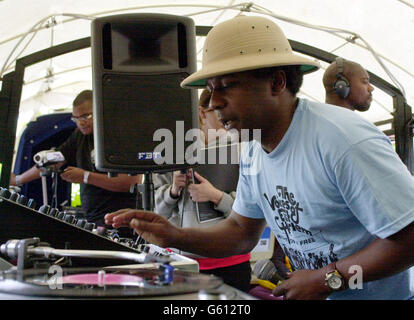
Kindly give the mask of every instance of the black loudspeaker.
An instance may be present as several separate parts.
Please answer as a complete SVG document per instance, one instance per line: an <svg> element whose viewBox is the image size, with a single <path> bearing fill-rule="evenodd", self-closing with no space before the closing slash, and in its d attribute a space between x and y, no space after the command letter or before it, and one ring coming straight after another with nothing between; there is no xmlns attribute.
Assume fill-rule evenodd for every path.
<svg viewBox="0 0 414 320"><path fill-rule="evenodd" d="M91 38L94 105L94 135L96 166L98 170L109 172L137 173L170 171L190 167L184 152L195 142L186 140L184 135L191 129L198 128L198 95L195 89L182 89L179 83L196 69L195 28L193 20L186 17L161 14L147 14L127 14L97 18L92 23L92 34Z"/></svg>
<svg viewBox="0 0 414 320"><path fill-rule="evenodd" d="M337 69L336 80L334 84L334 89L336 93L340 98L344 99L348 97L350 92L350 84L348 80L343 74L343 59L339 57L336 58Z"/></svg>

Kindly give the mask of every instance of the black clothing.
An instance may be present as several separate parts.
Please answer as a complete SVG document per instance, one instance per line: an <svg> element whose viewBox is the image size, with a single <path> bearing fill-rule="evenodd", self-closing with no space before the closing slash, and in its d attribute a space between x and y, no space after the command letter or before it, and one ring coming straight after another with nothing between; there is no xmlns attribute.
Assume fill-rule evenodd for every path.
<svg viewBox="0 0 414 320"><path fill-rule="evenodd" d="M244 292L248 292L250 289L251 274L252 272L250 264L250 261L245 261L245 262L227 267L210 269L204 270L200 270L200 273L211 274L216 276L222 278L224 283L231 286Z"/></svg>
<svg viewBox="0 0 414 320"><path fill-rule="evenodd" d="M91 222L95 222L98 225L104 226L104 215L110 212L125 208L136 208L135 194L127 192L115 192L106 190L90 184L82 184L80 186L80 191L82 207L86 212L86 219ZM58 149L64 156L68 166L78 167L91 172L100 172L95 168L94 153L94 143L93 134L85 135L81 133L79 129L75 129L72 134Z"/></svg>

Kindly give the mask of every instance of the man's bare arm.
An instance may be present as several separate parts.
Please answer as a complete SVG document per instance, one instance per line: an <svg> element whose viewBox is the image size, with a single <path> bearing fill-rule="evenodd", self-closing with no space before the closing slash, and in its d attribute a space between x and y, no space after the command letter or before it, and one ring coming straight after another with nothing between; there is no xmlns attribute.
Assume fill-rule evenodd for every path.
<svg viewBox="0 0 414 320"><path fill-rule="evenodd" d="M346 287L354 273L350 273L350 267L354 266L358 266L362 272L362 281L365 282L373 281L388 277L400 272L414 265L414 223L412 223L395 234L385 239L376 239L371 244L359 251L351 255L336 262L336 268L344 278ZM292 273L289 278L280 285L276 287L273 293L278 296L283 294L288 299L324 299L332 292L325 284L325 275L328 269L322 268L313 270L299 270Z"/></svg>
<svg viewBox="0 0 414 320"><path fill-rule="evenodd" d="M340 260L337 264L337 268L347 280L352 274L347 273L350 267L356 265L360 266L363 272L363 282L373 281L396 274L414 265L414 223L411 224L390 237L383 239L375 239L370 245L356 253L346 258Z"/></svg>
<svg viewBox="0 0 414 320"><path fill-rule="evenodd" d="M129 192L131 184L142 183L142 175L133 176L129 176L126 174L120 174L116 177L110 178L104 173L89 172L88 183L110 191L119 192ZM61 175L62 179L72 183L84 183L84 172L87 170L75 167L68 167ZM35 166L34 166L20 175L19 176L19 183L24 184L40 178L41 170ZM16 179L14 174L12 174L10 180L10 185L16 185ZM63 162L56 165L56 169L60 167L64 164Z"/></svg>
<svg viewBox="0 0 414 320"><path fill-rule="evenodd" d="M19 184L25 184L37 179L40 178L41 170L35 166L34 166L23 173L19 175ZM16 185L16 176L12 173L10 177L10 185ZM65 163L61 162L63 163L56 164L56 168L62 167L61 166Z"/></svg>
<svg viewBox="0 0 414 320"><path fill-rule="evenodd" d="M171 247L205 256L214 257L224 257L232 255L247 253L251 251L257 243L263 231L266 224L265 219L253 219L244 217L233 211L230 216L213 226L206 228L178 228L161 216L151 212L127 209L123 209L105 216L105 222L117 228L123 226L129 226L132 228L147 241L158 245L162 247Z"/></svg>
<svg viewBox="0 0 414 320"><path fill-rule="evenodd" d="M94 172L90 172L88 179L88 183L99 187L106 190L117 192L129 192L131 185L138 183L138 184L142 184L142 175L132 176L125 174L120 174L116 177L110 178L105 174L98 173Z"/></svg>
<svg viewBox="0 0 414 320"><path fill-rule="evenodd" d="M89 173L86 183L91 184L106 190L116 192L129 192L131 185L136 183L140 184L142 181L142 175L132 176L125 174L119 174L117 177L109 178L106 173L90 172ZM70 166L65 169L63 173L60 175L63 180L73 183L85 183L84 179L86 170L79 168Z"/></svg>
<svg viewBox="0 0 414 320"><path fill-rule="evenodd" d="M231 255L244 254L250 252L258 242L266 224L264 219L257 219L247 218L232 211L228 217L219 223L209 228L195 228L181 229L181 233L177 240L180 242L175 245L182 245L181 249L199 254L205 256L221 258Z"/></svg>

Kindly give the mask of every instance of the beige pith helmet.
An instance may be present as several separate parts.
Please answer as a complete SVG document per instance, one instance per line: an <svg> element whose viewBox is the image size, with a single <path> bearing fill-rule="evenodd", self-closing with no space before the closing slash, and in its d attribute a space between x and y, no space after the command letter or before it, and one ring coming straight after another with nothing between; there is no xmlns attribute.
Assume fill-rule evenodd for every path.
<svg viewBox="0 0 414 320"><path fill-rule="evenodd" d="M320 66L317 62L294 54L289 43L282 30L272 21L266 18L258 16L245 16L241 15L221 23L212 28L207 35L203 49L202 62L202 69L185 78L181 83L182 88L194 88L206 86L206 79L216 76L250 70L276 66L295 65L301 65L301 68L304 73L309 73L317 70Z"/></svg>

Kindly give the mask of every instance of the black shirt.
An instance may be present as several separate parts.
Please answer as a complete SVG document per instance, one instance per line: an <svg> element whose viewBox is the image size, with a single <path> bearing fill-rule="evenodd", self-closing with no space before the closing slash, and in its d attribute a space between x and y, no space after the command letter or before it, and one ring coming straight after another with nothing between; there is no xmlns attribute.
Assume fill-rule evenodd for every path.
<svg viewBox="0 0 414 320"><path fill-rule="evenodd" d="M135 195L131 193L109 191L90 184L80 184L80 191L82 207L86 212L86 217L88 221L95 222L99 225L103 225L103 218L105 214L125 208L135 208L136 204ZM85 135L81 133L79 129L75 129L72 135L57 149L64 155L67 165L76 167L93 172L100 172L95 168L93 151L94 149L94 143L93 134Z"/></svg>

